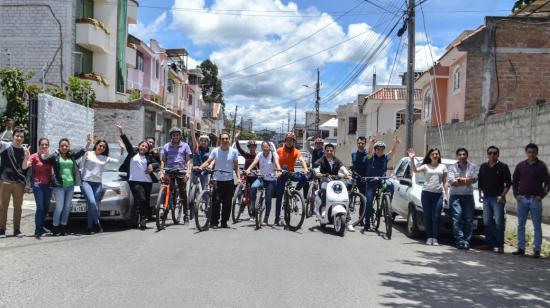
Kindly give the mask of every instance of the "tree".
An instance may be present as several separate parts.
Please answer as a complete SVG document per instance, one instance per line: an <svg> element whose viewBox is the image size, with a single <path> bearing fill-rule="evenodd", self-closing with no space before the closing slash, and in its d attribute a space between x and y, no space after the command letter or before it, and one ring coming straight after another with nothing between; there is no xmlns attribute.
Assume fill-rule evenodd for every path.
<svg viewBox="0 0 550 308"><path fill-rule="evenodd" d="M203 77L201 82L202 92L203 98L206 103L220 103L223 107L224 105L222 82L218 77L218 66L209 59L203 61L200 65L202 71Z"/></svg>
<svg viewBox="0 0 550 308"><path fill-rule="evenodd" d="M16 68L4 68L0 69L0 89L2 93L6 98L7 102L6 110L2 117L3 120L13 120L17 126L18 125L27 126L28 122L28 106L25 98L25 94L27 90L27 81L33 76L33 72L24 74L20 68L14 67Z"/></svg>

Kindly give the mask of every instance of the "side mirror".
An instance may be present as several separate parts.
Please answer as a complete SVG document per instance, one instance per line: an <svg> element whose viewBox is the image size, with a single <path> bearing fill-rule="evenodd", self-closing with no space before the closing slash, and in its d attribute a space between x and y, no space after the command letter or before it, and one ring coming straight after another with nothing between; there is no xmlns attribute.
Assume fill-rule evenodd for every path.
<svg viewBox="0 0 550 308"><path fill-rule="evenodd" d="M402 185L408 186L412 186L412 181L408 179L400 179L399 182Z"/></svg>

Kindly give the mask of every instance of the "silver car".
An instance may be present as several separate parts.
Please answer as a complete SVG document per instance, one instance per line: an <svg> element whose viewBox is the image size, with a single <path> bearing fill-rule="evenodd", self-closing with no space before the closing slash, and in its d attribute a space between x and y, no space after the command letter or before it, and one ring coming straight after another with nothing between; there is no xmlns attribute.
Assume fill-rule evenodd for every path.
<svg viewBox="0 0 550 308"><path fill-rule="evenodd" d="M394 169L393 176L390 180L394 186L394 195L392 203L392 208L394 215L399 215L407 219L407 226L406 230L409 237L419 237L424 229L423 214L423 209L421 203L421 198L422 186L425 180L423 173L415 173L411 172L409 163L410 159L404 156L396 165ZM475 204L475 208L473 226L473 233L477 235L483 234L484 230L483 219L483 205L479 200L478 195L477 185L475 185L474 196ZM444 204L441 219L441 231L448 232L452 232L452 221L451 210L448 204ZM456 160L442 159L442 163L448 166L456 163ZM416 156L416 164L419 165L422 159Z"/></svg>
<svg viewBox="0 0 550 308"><path fill-rule="evenodd" d="M126 173L120 172L118 170L124 159L126 154L121 155L120 146L109 144L110 153L110 157L117 159L118 163L108 163L105 167L102 179L103 192L99 208L101 221L119 221L128 223L132 226L137 226L138 220L137 213L137 209L134 205L133 198L127 179ZM87 219L87 207L85 198L79 186L76 185L69 215L69 220L78 219ZM158 183L154 183L151 194L151 201L150 206L154 208L160 187ZM55 208L55 198L53 197L48 214L50 220L53 216L53 212Z"/></svg>

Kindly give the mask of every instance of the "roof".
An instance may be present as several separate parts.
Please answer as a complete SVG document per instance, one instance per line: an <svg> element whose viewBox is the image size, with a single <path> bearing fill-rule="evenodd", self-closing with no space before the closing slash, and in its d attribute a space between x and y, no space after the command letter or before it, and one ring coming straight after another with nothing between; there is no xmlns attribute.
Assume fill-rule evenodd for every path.
<svg viewBox="0 0 550 308"><path fill-rule="evenodd" d="M384 87L379 89L365 98L365 101L370 100L407 100L407 89L404 87L395 88L397 87ZM421 100L421 89L415 89L414 100Z"/></svg>
<svg viewBox="0 0 550 308"><path fill-rule="evenodd" d="M513 16L536 17L546 17L550 16L550 0L533 0L529 1L522 1L529 4L514 10L512 14Z"/></svg>
<svg viewBox="0 0 550 308"><path fill-rule="evenodd" d="M174 57L187 56L188 54L188 52L183 48L179 48L175 49L167 49L165 50L169 58L170 57Z"/></svg>
<svg viewBox="0 0 550 308"><path fill-rule="evenodd" d="M338 126L338 119L336 118L331 118L331 119L327 121L319 126L321 128L337 128Z"/></svg>

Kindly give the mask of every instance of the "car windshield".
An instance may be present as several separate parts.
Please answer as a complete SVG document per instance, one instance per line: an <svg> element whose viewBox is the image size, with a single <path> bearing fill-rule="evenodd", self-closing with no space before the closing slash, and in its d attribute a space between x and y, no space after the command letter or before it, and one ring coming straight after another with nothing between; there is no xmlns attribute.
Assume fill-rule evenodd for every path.
<svg viewBox="0 0 550 308"><path fill-rule="evenodd" d="M105 165L105 167L104 171L111 172L118 172L121 165L127 153L126 151L121 155L120 147L117 145L109 145L109 157L113 158L118 160L118 162L110 162Z"/></svg>
<svg viewBox="0 0 550 308"><path fill-rule="evenodd" d="M424 173L416 173L415 180L418 185L422 185L424 184L426 180L425 175ZM477 183L473 183L474 189L477 189ZM448 169L449 167L449 165L447 164L445 164ZM416 165L418 166L421 164L419 163Z"/></svg>

